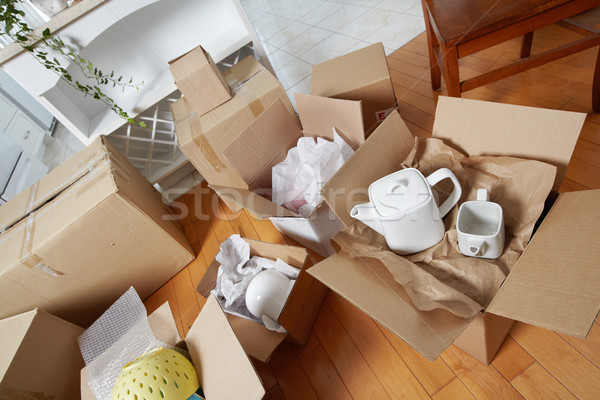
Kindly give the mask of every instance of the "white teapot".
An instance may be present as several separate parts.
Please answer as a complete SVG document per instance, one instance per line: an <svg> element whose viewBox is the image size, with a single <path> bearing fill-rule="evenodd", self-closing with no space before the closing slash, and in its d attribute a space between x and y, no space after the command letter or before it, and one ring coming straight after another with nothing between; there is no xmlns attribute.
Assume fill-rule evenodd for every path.
<svg viewBox="0 0 600 400"><path fill-rule="evenodd" d="M443 239L445 229L442 219L458 201L462 193L460 185L454 174L447 168L438 169L426 178L417 169L407 168L388 175L372 183L368 190L370 202L354 206L350 215L354 218L361 221L385 237L386 242L392 251L400 255L415 253L431 247ZM453 191L444 203L438 207L432 187L445 178L450 178L454 185Z"/></svg>

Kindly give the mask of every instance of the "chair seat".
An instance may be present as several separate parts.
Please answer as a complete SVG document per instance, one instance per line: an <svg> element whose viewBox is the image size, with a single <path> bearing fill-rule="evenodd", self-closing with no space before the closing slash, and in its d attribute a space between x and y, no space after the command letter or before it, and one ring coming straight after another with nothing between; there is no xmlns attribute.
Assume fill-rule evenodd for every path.
<svg viewBox="0 0 600 400"><path fill-rule="evenodd" d="M428 43L432 89L440 89L442 72L449 96L460 97L461 93L575 53L600 45L600 31L590 27L567 21L572 17L600 5L600 0L421 0L424 14ZM519 60L463 82L460 78L458 59L520 36L524 38ZM548 51L530 56L531 45L534 31L555 23L583 35L584 38ZM600 109L600 69L597 62L592 87L592 107L597 113Z"/></svg>

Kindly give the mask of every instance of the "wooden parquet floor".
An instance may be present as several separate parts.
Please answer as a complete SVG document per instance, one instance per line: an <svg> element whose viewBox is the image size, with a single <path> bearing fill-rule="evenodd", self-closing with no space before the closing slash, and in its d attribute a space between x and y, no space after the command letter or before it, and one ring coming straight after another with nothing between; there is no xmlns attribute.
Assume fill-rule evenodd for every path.
<svg viewBox="0 0 600 400"><path fill-rule="evenodd" d="M426 360L409 346L333 292L329 292L306 346L300 348L284 343L276 350L268 364L254 362L267 391L266 399L437 399L600 399L600 325L597 319L586 341L516 322L491 365L485 366L453 345L433 363ZM582 112L588 115L561 188L562 192L600 188L600 115L591 113L591 86L597 49L592 49L463 94L468 98L531 106ZM219 244L234 233L269 242L295 244L292 240L283 236L269 222L255 219L246 211L233 215L204 184L178 199L193 211L181 222L198 258L145 301L148 312L168 300L176 318L180 334L184 336L206 300L193 290L218 251ZM430 136L434 118L437 96L445 92L432 93L429 83L428 62L425 36L421 35L388 57L401 115L415 136ZM481 73L518 56L519 41L511 41L461 60L461 72L463 79L475 73ZM549 27L535 34L533 53L571 39L573 34L558 27Z"/></svg>

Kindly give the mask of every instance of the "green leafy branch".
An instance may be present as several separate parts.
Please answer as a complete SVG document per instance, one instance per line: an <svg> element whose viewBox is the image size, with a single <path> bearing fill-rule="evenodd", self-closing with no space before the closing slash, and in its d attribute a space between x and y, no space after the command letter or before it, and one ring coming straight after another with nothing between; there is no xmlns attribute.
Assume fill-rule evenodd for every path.
<svg viewBox="0 0 600 400"><path fill-rule="evenodd" d="M86 96L90 96L102 102L118 115L132 124L142 127L147 127L143 121L137 121L129 116L114 100L102 91L100 85L120 86L123 91L127 88L135 88L137 91L144 82L134 83L131 77L128 81L121 76L116 77L113 70L108 74L104 73L90 62L79 55L73 47L67 44L59 37L54 36L49 29L45 29L40 37L23 20L25 13L16 7L16 3L23 0L0 0L0 21L4 23L2 34L11 38L30 54L47 69L55 73L65 82ZM71 64L76 65L81 71L84 77L93 82L92 84L80 82L73 77L57 58L50 54L50 49L69 60Z"/></svg>

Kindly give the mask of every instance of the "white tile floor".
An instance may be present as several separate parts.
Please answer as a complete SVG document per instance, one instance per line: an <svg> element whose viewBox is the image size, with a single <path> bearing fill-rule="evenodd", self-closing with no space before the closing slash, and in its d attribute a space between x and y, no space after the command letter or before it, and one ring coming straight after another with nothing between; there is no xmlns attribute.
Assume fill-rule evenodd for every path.
<svg viewBox="0 0 600 400"><path fill-rule="evenodd" d="M377 42L382 42L388 56L425 30L420 0L250 0L240 0L264 47L278 78L293 102L293 92L309 93L311 69L313 65Z"/></svg>

